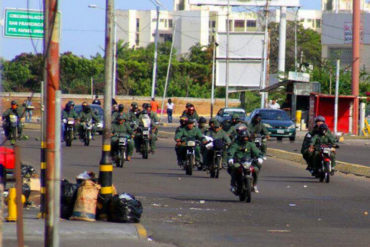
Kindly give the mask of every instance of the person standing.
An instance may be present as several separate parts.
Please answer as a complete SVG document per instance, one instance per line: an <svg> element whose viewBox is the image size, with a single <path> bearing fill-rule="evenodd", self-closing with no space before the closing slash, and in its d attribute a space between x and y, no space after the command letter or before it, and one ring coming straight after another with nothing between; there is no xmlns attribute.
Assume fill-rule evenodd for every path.
<svg viewBox="0 0 370 247"><path fill-rule="evenodd" d="M28 97L26 101L25 102L25 120L26 122L30 122L32 121L32 117L33 111L34 108L32 104L31 97Z"/></svg>
<svg viewBox="0 0 370 247"><path fill-rule="evenodd" d="M268 108L273 109L280 109L280 105L277 103L276 99L272 99L271 103L269 104Z"/></svg>
<svg viewBox="0 0 370 247"><path fill-rule="evenodd" d="M172 123L172 115L174 111L174 104L171 99L168 99L167 107L168 123Z"/></svg>
<svg viewBox="0 0 370 247"><path fill-rule="evenodd" d="M150 104L152 112L158 113L156 112L158 112L158 108L159 106L158 102L155 101L155 98L152 98Z"/></svg>
<svg viewBox="0 0 370 247"><path fill-rule="evenodd" d="M101 105L101 101L99 100L98 95L96 95L94 100L93 100L92 104Z"/></svg>

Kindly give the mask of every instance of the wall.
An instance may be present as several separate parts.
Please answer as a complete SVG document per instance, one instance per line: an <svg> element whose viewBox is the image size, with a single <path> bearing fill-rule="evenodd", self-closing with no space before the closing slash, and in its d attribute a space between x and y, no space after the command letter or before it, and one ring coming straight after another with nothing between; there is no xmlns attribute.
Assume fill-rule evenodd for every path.
<svg viewBox="0 0 370 247"><path fill-rule="evenodd" d="M199 115L208 116L210 115L210 99L190 98L171 98L175 105L175 110L174 115L180 115L185 108L186 103L190 102L194 104L197 111ZM4 110L10 107L10 103L12 100L16 100L20 106L32 93L0 93L0 98L3 112ZM126 112L128 110L132 102L137 102L140 108L143 103L150 103L150 97L124 96L118 96L116 99L119 104L124 104ZM80 104L85 101L91 103L93 98L89 95L67 95L63 94L62 107L70 100L74 100L75 104ZM32 102L35 107L34 115L36 118L40 116L40 94L33 94ZM218 110L224 106L224 99L216 99L214 109L214 114L216 114ZM233 99L229 99L229 107L239 107L241 101ZM162 98L155 98L161 107ZM99 98L103 98L103 96L99 96Z"/></svg>

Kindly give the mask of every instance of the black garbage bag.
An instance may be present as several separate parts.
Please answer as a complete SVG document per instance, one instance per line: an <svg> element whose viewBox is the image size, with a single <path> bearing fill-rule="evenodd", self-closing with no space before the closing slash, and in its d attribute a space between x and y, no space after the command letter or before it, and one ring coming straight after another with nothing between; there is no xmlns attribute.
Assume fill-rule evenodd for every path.
<svg viewBox="0 0 370 247"><path fill-rule="evenodd" d="M60 217L65 219L69 219L72 215L75 202L77 197L78 186L79 185L70 183L67 179L63 179L61 183L61 200Z"/></svg>
<svg viewBox="0 0 370 247"><path fill-rule="evenodd" d="M140 220L141 216L143 212L143 208L141 202L138 200L132 195L128 193L121 193L123 194L116 195L111 198L109 205L108 220L113 222L130 223L138 223Z"/></svg>
<svg viewBox="0 0 370 247"><path fill-rule="evenodd" d="M31 192L30 186L28 184L24 183L23 185L22 183L22 193L25 197L27 203L28 200Z"/></svg>
<svg viewBox="0 0 370 247"><path fill-rule="evenodd" d="M22 164L21 167L21 176L24 178L31 178L34 173L36 173L36 171L32 166L28 165L26 165Z"/></svg>

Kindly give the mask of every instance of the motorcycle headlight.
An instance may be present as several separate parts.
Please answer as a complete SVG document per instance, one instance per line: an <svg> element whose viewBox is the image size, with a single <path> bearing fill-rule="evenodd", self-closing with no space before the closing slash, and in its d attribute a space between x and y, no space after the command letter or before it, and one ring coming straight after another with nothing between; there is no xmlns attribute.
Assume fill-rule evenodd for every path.
<svg viewBox="0 0 370 247"><path fill-rule="evenodd" d="M267 123L262 123L264 124L266 128L272 128L272 126L271 125Z"/></svg>
<svg viewBox="0 0 370 247"><path fill-rule="evenodd" d="M296 128L295 124L293 124L289 126L288 129L295 129Z"/></svg>

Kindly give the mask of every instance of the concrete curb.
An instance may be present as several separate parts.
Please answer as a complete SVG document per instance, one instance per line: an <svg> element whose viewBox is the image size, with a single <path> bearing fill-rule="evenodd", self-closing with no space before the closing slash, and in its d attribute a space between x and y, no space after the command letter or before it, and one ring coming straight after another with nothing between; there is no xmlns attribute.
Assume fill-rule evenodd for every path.
<svg viewBox="0 0 370 247"><path fill-rule="evenodd" d="M336 170L337 170L344 173L348 173L361 176L370 177L370 167L365 166L357 164L349 163L340 161L336 161ZM270 156L281 159L292 161L300 164L305 166L307 164L306 163L301 154L298 154L278 149L268 148L267 152Z"/></svg>

